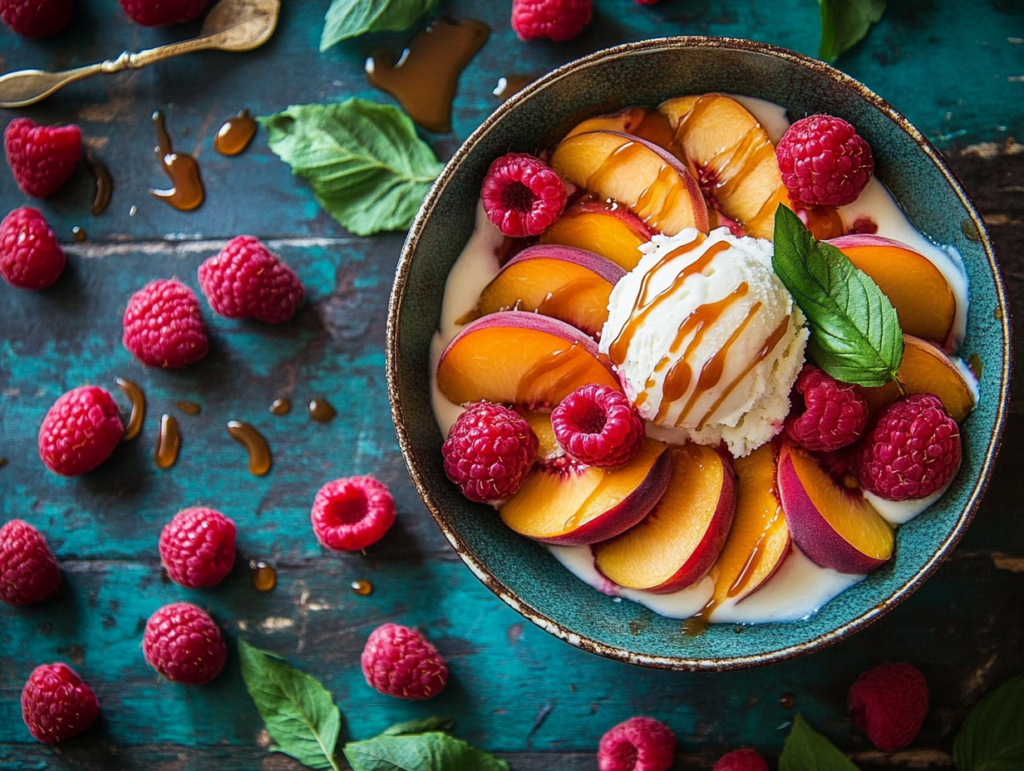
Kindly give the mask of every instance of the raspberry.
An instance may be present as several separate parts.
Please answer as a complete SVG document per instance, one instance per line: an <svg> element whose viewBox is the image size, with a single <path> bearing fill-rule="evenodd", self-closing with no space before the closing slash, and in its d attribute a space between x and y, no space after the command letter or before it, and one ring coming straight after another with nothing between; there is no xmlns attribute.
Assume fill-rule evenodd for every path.
<svg viewBox="0 0 1024 771"><path fill-rule="evenodd" d="M273 324L285 322L293 316L304 295L303 287L294 271L271 252L256 238L242 235L230 240L219 254L204 261L197 271L200 285L212 309L221 316L236 319L250 318Z"/></svg>
<svg viewBox="0 0 1024 771"><path fill-rule="evenodd" d="M740 749L728 753L719 759L715 765L712 771L770 771L767 763L761 755L752 749Z"/></svg>
<svg viewBox="0 0 1024 771"><path fill-rule="evenodd" d="M28 195L37 198L45 198L57 190L73 173L81 154L81 131L77 125L59 126L38 126L30 119L20 118L12 121L5 130L4 139L7 161L21 190Z"/></svg>
<svg viewBox="0 0 1024 771"><path fill-rule="evenodd" d="M147 622L143 639L143 653L148 664L169 681L197 685L203 684L215 678L223 669L227 653L220 629L206 612L192 604L180 602L164 606L154 613Z"/></svg>
<svg viewBox="0 0 1024 771"><path fill-rule="evenodd" d="M129 300L123 319L123 345L144 364L155 367L178 368L203 359L208 351L208 342L197 298L193 290L176 280L154 280L134 294Z"/></svg>
<svg viewBox="0 0 1024 771"><path fill-rule="evenodd" d="M641 5L651 5L656 4L659 0L635 0L636 4Z"/></svg>
<svg viewBox="0 0 1024 771"><path fill-rule="evenodd" d="M786 420L786 430L790 437L805 448L812 451L831 452L853 443L862 433L870 416L866 399L852 386L836 381L816 366L806 365L796 380L793 392L794 409Z"/></svg>
<svg viewBox="0 0 1024 771"><path fill-rule="evenodd" d="M361 655L361 668L368 684L383 694L403 699L418 700L428 699L440 693L445 687L448 677L448 667L434 646L416 630L392 623L386 623L374 630L369 637Z"/></svg>
<svg viewBox="0 0 1024 771"><path fill-rule="evenodd" d="M777 146L776 151L783 182L792 198L804 204L814 206L840 206L852 203L861 193L873 174L874 164L871 148L857 133L853 126L840 118L824 115L814 115L795 122L786 132Z"/></svg>
<svg viewBox="0 0 1024 771"><path fill-rule="evenodd" d="M933 394L916 394L894 403L880 412L864 437L857 456L857 474L863 487L884 498L897 501L924 498L943 488L952 478L959 467L961 456L961 442L958 426L946 412L939 398Z"/></svg>
<svg viewBox="0 0 1024 771"><path fill-rule="evenodd" d="M617 725L604 734L599 745L598 756L598 766L600 771L666 771L671 768L674 762L676 739L669 727L654 719L646 717L634 717Z"/></svg>
<svg viewBox="0 0 1024 771"><path fill-rule="evenodd" d="M848 695L848 705L852 722L863 731L877 748L885 751L899 749L909 745L918 733L928 710L928 688L924 677L917 669L907 663L888 663L867 671L861 675L851 688Z"/></svg>
<svg viewBox="0 0 1024 771"><path fill-rule="evenodd" d="M512 27L521 41L542 37L558 42L568 40L579 34L591 22L592 12L592 0L513 0L511 22Z"/></svg>
<svg viewBox="0 0 1024 771"><path fill-rule="evenodd" d="M469 406L451 428L442 449L446 474L470 500L483 503L496 501L509 497L518 491L537 454L539 441L529 424L516 412L500 405L480 402Z"/></svg>
<svg viewBox="0 0 1024 771"><path fill-rule="evenodd" d="M119 0L120 4L130 19L143 26L163 26L183 23L194 20L206 7L208 0Z"/></svg>
<svg viewBox="0 0 1024 771"><path fill-rule="evenodd" d="M109 457L119 442L124 432L116 404L108 391L97 386L83 386L69 391L57 399L44 418L38 434L38 448L43 463L53 472L63 476L76 476L93 470Z"/></svg>
<svg viewBox="0 0 1024 771"><path fill-rule="evenodd" d="M32 290L48 287L56 281L65 267L65 254L58 244L54 234L40 211L31 207L19 207L6 216L0 224L0 274L13 286Z"/></svg>
<svg viewBox="0 0 1024 771"><path fill-rule="evenodd" d="M172 581L187 588L207 588L218 584L231 570L235 557L235 540L236 530L234 522L217 511L209 508L194 507L179 511L163 529L159 541L159 549L162 563Z"/></svg>
<svg viewBox="0 0 1024 771"><path fill-rule="evenodd" d="M528 154L510 153L495 160L491 165L485 177L481 191L481 198L489 220L507 237L538 236L561 215L566 203L566 192L564 184L558 174L542 161Z"/></svg>
<svg viewBox="0 0 1024 771"><path fill-rule="evenodd" d="M364 549L378 542L394 524L395 514L393 497L385 485L370 476L355 476L334 480L321 487L314 500L311 517L314 533L321 544L335 551L356 551Z"/></svg>
<svg viewBox="0 0 1024 771"><path fill-rule="evenodd" d="M16 519L0 527L0 600L12 606L22 606L43 601L57 590L60 580L57 563L42 534L26 522Z"/></svg>
<svg viewBox="0 0 1024 771"><path fill-rule="evenodd" d="M76 672L65 664L59 662L37 666L31 673L22 691L21 702L23 720L34 738L41 742L52 744L68 739L89 728L99 714L100 705L93 691L84 683Z"/></svg>
<svg viewBox="0 0 1024 771"><path fill-rule="evenodd" d="M557 441L567 454L583 464L605 468L620 466L633 460L638 454L644 441L645 431L643 420L625 395L610 387L591 384L581 387L566 397L552 412L551 421Z"/></svg>
<svg viewBox="0 0 1024 771"><path fill-rule="evenodd" d="M72 12L72 0L0 0L0 19L14 32L25 37L46 37L60 32L69 22Z"/></svg>

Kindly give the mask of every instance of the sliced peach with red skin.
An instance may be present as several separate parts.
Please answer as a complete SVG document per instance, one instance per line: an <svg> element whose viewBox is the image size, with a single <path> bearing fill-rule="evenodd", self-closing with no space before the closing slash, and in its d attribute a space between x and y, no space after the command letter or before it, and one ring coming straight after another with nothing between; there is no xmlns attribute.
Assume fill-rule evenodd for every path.
<svg viewBox="0 0 1024 771"><path fill-rule="evenodd" d="M614 286L625 274L621 268L603 257L580 249L554 245L537 245L523 250L508 263L481 293L475 313L481 316L508 310L534 312L563 321L596 338L607 319L609 296Z"/></svg>
<svg viewBox="0 0 1024 771"><path fill-rule="evenodd" d="M936 344L904 334L904 353L898 376L907 394L934 393L942 402L947 412L957 423L961 423L972 411L975 403L973 392L960 368ZM868 402L869 409L874 413L897 400L900 395L896 382L890 382L882 386L859 389Z"/></svg>
<svg viewBox="0 0 1024 771"><path fill-rule="evenodd" d="M604 576L619 586L660 594L678 591L700 580L717 560L732 524L736 501L734 477L729 460L715 449L693 444L671 447L668 452L672 463L672 474L667 491L643 521L616 537L593 546L596 567Z"/></svg>
<svg viewBox="0 0 1024 771"><path fill-rule="evenodd" d="M949 340L957 309L955 296L943 274L929 259L897 241L873 235L853 234L828 241L845 254L856 267L871 277L890 301L897 312L901 328L905 334L931 341L945 347Z"/></svg>
<svg viewBox="0 0 1024 771"><path fill-rule="evenodd" d="M602 199L615 201L631 210L649 228L671 236L689 227L708 233L708 220L706 206L696 179L683 163L667 151L648 141L626 134L608 131L594 131L573 136L563 140L556 149L551 159L551 166L562 177Z"/></svg>
<svg viewBox="0 0 1024 771"><path fill-rule="evenodd" d="M606 385L621 391L618 380L590 337L566 323L534 313L510 311L488 315L466 326L452 341L441 356L437 372L437 384L442 394L451 402L459 404L481 401L519 405L528 408L556 405L570 393L583 385L592 384Z"/></svg>
<svg viewBox="0 0 1024 771"><path fill-rule="evenodd" d="M512 530L526 537L548 543L568 545L592 544L616 536L642 520L664 494L671 476L671 465L664 443L646 439L638 457L624 466L608 469L583 466L565 456L537 463L527 476L518 492L500 506L501 519Z"/></svg>
<svg viewBox="0 0 1024 771"><path fill-rule="evenodd" d="M653 234L636 215L623 207L612 208L601 202L583 202L571 207L540 236L540 243L564 245L586 250L606 258L626 271L632 270L639 262L642 256L639 247L648 242Z"/></svg>
<svg viewBox="0 0 1024 771"><path fill-rule="evenodd" d="M674 133L673 129L665 115L656 110L640 107L630 107L613 114L599 116L582 121L567 134L566 138L579 134L602 130L627 134L644 139L670 151Z"/></svg>
<svg viewBox="0 0 1024 771"><path fill-rule="evenodd" d="M835 481L814 456L793 443L785 442L782 447L778 463L777 482L780 499L793 540L810 559L820 566L848 574L865 574L885 563L892 555L895 540L893 529L857 490L851 490Z"/></svg>

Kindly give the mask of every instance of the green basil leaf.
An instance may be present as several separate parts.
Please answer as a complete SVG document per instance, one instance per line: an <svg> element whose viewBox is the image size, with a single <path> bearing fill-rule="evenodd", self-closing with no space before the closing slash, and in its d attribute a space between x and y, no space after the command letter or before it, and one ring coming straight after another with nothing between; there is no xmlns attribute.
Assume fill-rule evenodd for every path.
<svg viewBox="0 0 1024 771"><path fill-rule="evenodd" d="M289 755L310 768L339 770L333 756L340 729L340 713L328 691L314 678L292 667L274 654L251 646L240 638L238 644L243 680L271 737L277 744L274 750Z"/></svg>
<svg viewBox="0 0 1024 771"><path fill-rule="evenodd" d="M344 748L345 756L354 771L509 771L508 764L470 745L464 741L440 732L428 732L416 735L391 736L383 735L366 741L347 743Z"/></svg>
<svg viewBox="0 0 1024 771"><path fill-rule="evenodd" d="M857 771L857 767L826 738L812 729L801 716L796 715L791 731L786 740L779 763L779 771Z"/></svg>
<svg viewBox="0 0 1024 771"><path fill-rule="evenodd" d="M886 0L819 0L821 16L822 31L819 49L819 59L830 62L835 61L841 53L853 46L865 36L871 25L878 22L884 13L886 5Z"/></svg>
<svg viewBox="0 0 1024 771"><path fill-rule="evenodd" d="M773 268L807 318L810 329L809 349L816 363L830 375L843 382L869 386L880 386L894 379L903 357L903 338L896 312L888 299L871 278L861 271L839 250L829 244L816 241L797 216L789 208L779 205L775 220Z"/></svg>
<svg viewBox="0 0 1024 771"><path fill-rule="evenodd" d="M402 31L409 28L420 17L435 7L437 0L333 0L327 12L320 42L320 52L325 51L340 41L370 32L385 31Z"/></svg>
<svg viewBox="0 0 1024 771"><path fill-rule="evenodd" d="M397 108L354 98L336 104L291 106L285 111L258 119L268 129L270 149L292 167L293 174L307 179L311 184L317 199L327 212L351 232L363 236L386 230L407 229L435 179L443 167L427 144L418 137L409 116Z"/></svg>
<svg viewBox="0 0 1024 771"><path fill-rule="evenodd" d="M958 771L1020 771L1024 766L1024 675L1018 675L985 696L970 712L955 740L953 751L955 764Z"/></svg>
<svg viewBox="0 0 1024 771"><path fill-rule="evenodd" d="M454 720L450 718L434 717L405 722L394 725L382 732L381 736L397 736L413 734L418 734L435 731L450 732L454 727Z"/></svg>

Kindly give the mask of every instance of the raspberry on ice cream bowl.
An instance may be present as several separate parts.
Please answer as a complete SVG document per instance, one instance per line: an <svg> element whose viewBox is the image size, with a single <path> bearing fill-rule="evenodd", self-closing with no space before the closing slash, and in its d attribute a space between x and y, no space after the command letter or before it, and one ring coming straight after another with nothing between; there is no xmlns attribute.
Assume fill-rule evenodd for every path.
<svg viewBox="0 0 1024 771"><path fill-rule="evenodd" d="M963 533L989 471L1005 409L1005 322L993 338L968 325L978 296L1004 303L991 247L947 226L951 215L977 223L978 216L918 134L875 95L824 65L762 44L681 37L615 49L572 63L513 97L465 144L442 174L410 232L397 276L389 324L389 387L400 443L420 492L446 537L485 584L530 620L578 647L633 663L677 669L727 668L788 658L850 633L917 586ZM600 308L579 311L553 299L576 292L592 303L595 269L542 252L507 262L510 235L494 225L481 185L493 163L510 153L545 163L565 182L566 208L540 232L513 234L515 255L555 246L583 250L626 271L611 282L602 325ZM522 417L538 440L535 460L505 497L471 501L443 470L441 440L480 402ZM878 371L869 369L866 341L851 360L838 348L840 335L876 335L845 311L838 282L810 290L794 272L798 258L811 274L823 260L878 303L862 317L887 326ZM610 394L640 420L646 437L632 460L605 447L599 409L576 395L589 389ZM958 357L976 351L999 365L976 383ZM642 635L629 632L636 602L656 612ZM827 118L798 125L784 142L791 122L809 114ZM780 160L796 158L795 182ZM511 467L505 462L492 467L497 480ZM498 436L481 417L481 436ZM895 482L906 468L914 484ZM756 81L757 99L742 93Z"/></svg>

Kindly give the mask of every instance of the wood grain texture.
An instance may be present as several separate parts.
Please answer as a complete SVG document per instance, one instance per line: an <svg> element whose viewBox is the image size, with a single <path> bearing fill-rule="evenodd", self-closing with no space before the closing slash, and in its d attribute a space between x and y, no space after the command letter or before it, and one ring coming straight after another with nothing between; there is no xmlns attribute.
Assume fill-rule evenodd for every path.
<svg viewBox="0 0 1024 771"><path fill-rule="evenodd" d="M267 753L258 717L242 686L234 653L222 678L198 689L162 683L144 663L139 646L144 620L161 604L184 598L210 608L229 636L272 649L325 682L347 717L346 735L361 739L405 718L441 713L457 718L459 735L506 756L516 771L595 769L594 748L606 728L637 713L665 719L680 736L679 768L707 769L724 750L747 744L777 755L794 711L804 714L866 768L948 768L952 738L968 709L985 691L1024 669L1024 535L1017 469L1024 458L1024 386L1018 385L1004 449L983 507L956 553L913 598L867 630L819 654L763 669L711 675L645 671L587 655L546 635L504 606L471 576L441 537L409 482L390 421L384 379L384 328L388 293L403 236L351 237L318 208L308 188L267 150L262 132L242 156L229 160L212 153L212 137L221 119L244 107L263 114L293 103L358 96L390 101L368 88L361 70L364 55L379 45L399 45L405 35L376 35L316 53L325 0L287 0L277 36L264 49L245 55L207 54L139 72L79 84L25 113L41 121L79 121L94 152L111 166L117 185L111 210L96 219L87 214L92 182L83 170L43 209L63 239L80 224L91 240L68 246L69 271L53 289L35 295L0 285L0 457L0 521L22 516L45 530L63 565L63 594L41 608L0 608L0 769L295 769L291 760ZM964 13L961 3L890 1L887 17L840 65L898 106L942 147L985 215L1003 262L1019 325L1024 319L1024 154L1005 137L1024 134L1023 66L1024 8L998 0ZM663 34L709 34L751 37L813 53L817 43L817 7L812 1L668 0L644 9L627 0L599 0L595 24L571 44L518 43L508 27L508 2L442 2L442 12L486 19L496 32L462 77L451 135L425 135L443 159L497 105L490 92L499 75L541 71L607 45ZM153 278L177 276L195 288L197 265L239 231L261 236L297 270L308 290L308 303L293 322L278 328L206 315L213 343L207 360L182 372L153 372L133 361L120 342L120 316L129 294ZM144 432L91 475L68 481L47 473L37 459L36 430L48 406L66 389L89 381L112 387L117 375L137 380L150 398ZM911 752L879 754L845 720L845 691L860 671L885 660L909 660L924 670L932 689L932 712ZM421 626L449 659L454 677L446 693L429 704L407 704L378 695L362 681L357 656L370 629L387 620ZM313 494L322 482L351 473L375 473L397 496L398 525L365 555L326 555L317 545L307 521ZM219 588L191 593L165 581L155 551L160 528L176 510L199 502L218 507L239 524L239 565ZM73 28L52 41L26 42L0 31L0 66L69 67L188 35L193 27L149 31L130 26L110 0L78 1ZM98 693L104 712L97 728L57 749L32 743L20 719L19 691L34 664L61 659L73 664ZM198 212L183 215L150 198L147 188L165 184L153 157L149 112L163 108L178 145L199 155L209 198ZM266 478L248 476L243 450L223 430L227 419L248 419L268 436L275 466ZM151 461L160 412L175 411L185 436L179 465L163 473ZM279 586L267 595L252 590L242 560L264 558L278 568ZM326 426L309 421L302 404L321 395L331 400L340 415ZM6 170L1 170L0 210L26 203ZM280 395L294 400L291 415L272 417L267 407ZM375 583L371 597L354 596L347 584L361 577ZM203 405L196 418L176 413L178 398ZM779 706L785 693L796 695L796 710Z"/></svg>

